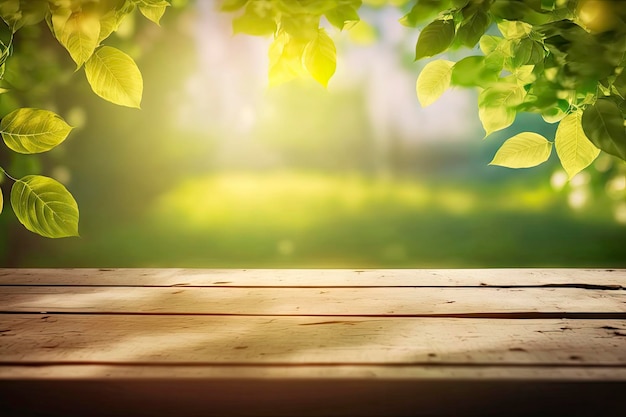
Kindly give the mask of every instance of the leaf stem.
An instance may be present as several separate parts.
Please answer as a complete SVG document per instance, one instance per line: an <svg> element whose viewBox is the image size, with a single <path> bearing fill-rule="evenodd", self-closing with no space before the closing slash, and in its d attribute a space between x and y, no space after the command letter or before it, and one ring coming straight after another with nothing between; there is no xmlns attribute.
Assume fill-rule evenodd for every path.
<svg viewBox="0 0 626 417"><path fill-rule="evenodd" d="M0 166L0 172L2 172L6 177L15 182L19 181L18 180L6 172L4 168Z"/></svg>

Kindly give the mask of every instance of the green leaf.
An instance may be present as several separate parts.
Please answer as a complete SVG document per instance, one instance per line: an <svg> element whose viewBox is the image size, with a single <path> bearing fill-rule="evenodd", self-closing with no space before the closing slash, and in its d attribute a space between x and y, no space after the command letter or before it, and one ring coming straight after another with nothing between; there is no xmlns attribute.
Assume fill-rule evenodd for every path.
<svg viewBox="0 0 626 417"><path fill-rule="evenodd" d="M144 2L139 4L139 10L145 17L160 26L160 20L164 14L169 4L167 1L152 1L150 2Z"/></svg>
<svg viewBox="0 0 626 417"><path fill-rule="evenodd" d="M422 107L427 107L438 99L446 90L450 85L452 70L454 63L450 61L442 60L436 60L427 64L423 69L418 77L416 85L417 95Z"/></svg>
<svg viewBox="0 0 626 417"><path fill-rule="evenodd" d="M3 210L3 206L4 202L2 190L0 188L0 212L1 214Z"/></svg>
<svg viewBox="0 0 626 417"><path fill-rule="evenodd" d="M43 20L48 10L48 4L47 0L2 0L0 3L0 17L4 20L14 33L23 26L36 24Z"/></svg>
<svg viewBox="0 0 626 417"><path fill-rule="evenodd" d="M505 38L510 39L518 39L526 37L530 34L532 30L532 26L526 23L518 21L513 21L503 20L497 24L498 28Z"/></svg>
<svg viewBox="0 0 626 417"><path fill-rule="evenodd" d="M526 65L533 65L542 62L545 56L545 51L542 44L527 38L521 40L515 45L513 55L511 59L512 66L515 68Z"/></svg>
<svg viewBox="0 0 626 417"><path fill-rule="evenodd" d="M493 71L485 65L485 56L469 56L457 62L452 69L452 76L451 80L453 85L469 87L477 86L486 87L496 82L498 78L498 71Z"/></svg>
<svg viewBox="0 0 626 417"><path fill-rule="evenodd" d="M223 11L228 11L230 12L235 11L241 8L247 4L249 0L222 0L220 3L220 10Z"/></svg>
<svg viewBox="0 0 626 417"><path fill-rule="evenodd" d="M526 20L524 21L537 20L541 15L535 12L522 1L514 0L495 0L490 7L490 13L497 18L511 21Z"/></svg>
<svg viewBox="0 0 626 417"><path fill-rule="evenodd" d="M409 13L400 19L400 23L405 26L411 27L415 27L422 22L439 12L446 9L447 4L450 1L432 0L418 0L409 12Z"/></svg>
<svg viewBox="0 0 626 417"><path fill-rule="evenodd" d="M490 165L497 165L512 168L526 168L536 166L544 162L549 158L553 144L539 134L528 132L523 132L505 141L497 152Z"/></svg>
<svg viewBox="0 0 626 417"><path fill-rule="evenodd" d="M482 91L479 95L479 117L486 132L486 136L498 130L504 129L509 126L514 122L516 114L516 107L522 103L526 94L524 88L515 83L498 83Z"/></svg>
<svg viewBox="0 0 626 417"><path fill-rule="evenodd" d="M85 72L89 83L96 94L106 100L119 105L136 108L140 107L143 89L143 80L140 72L132 58L114 47L104 46L97 50L89 60L85 63Z"/></svg>
<svg viewBox="0 0 626 417"><path fill-rule="evenodd" d="M616 78L613 84L613 86L617 91L617 92L622 98L626 98L626 72L623 68L622 71Z"/></svg>
<svg viewBox="0 0 626 417"><path fill-rule="evenodd" d="M479 107L515 107L523 102L525 94L525 90L517 84L511 83L499 83L482 91L479 95Z"/></svg>
<svg viewBox="0 0 626 417"><path fill-rule="evenodd" d="M537 78L534 72L534 66L530 65L526 65L520 67L516 69L512 75L518 85L523 86L533 83Z"/></svg>
<svg viewBox="0 0 626 417"><path fill-rule="evenodd" d="M416 51L415 60L425 57L433 56L446 50L450 45L454 39L455 33L454 22L451 20L435 20L424 28L420 33L416 47Z"/></svg>
<svg viewBox="0 0 626 417"><path fill-rule="evenodd" d="M81 67L92 55L98 43L100 32L100 20L96 14L84 12L71 12L65 9L57 9L52 16L53 30L55 36L60 43L66 48L77 65L77 67Z"/></svg>
<svg viewBox="0 0 626 417"><path fill-rule="evenodd" d="M482 10L479 10L466 20L465 19L459 28L456 35L463 45L472 49L477 44L489 26L491 22L488 14Z"/></svg>
<svg viewBox="0 0 626 417"><path fill-rule="evenodd" d="M514 122L516 115L516 111L512 109L504 107L479 107L479 118L485 131L485 137L489 136L492 133L507 128Z"/></svg>
<svg viewBox="0 0 626 417"><path fill-rule="evenodd" d="M17 180L14 184L11 191L11 205L18 219L27 229L44 237L55 238L74 236L78 236L78 227L79 215L77 203L67 189L60 183L50 178L36 175L30 175Z"/></svg>
<svg viewBox="0 0 626 417"><path fill-rule="evenodd" d="M254 1L247 6L244 14L234 19L232 23L233 31L234 34L243 33L256 36L261 36L270 35L276 32L277 26L274 18L270 13L262 14L260 13L259 8L255 7Z"/></svg>
<svg viewBox="0 0 626 417"><path fill-rule="evenodd" d="M281 30L270 46L269 49L269 85L273 86L287 82L297 77L306 75L307 70L304 66L302 57L308 43L289 36L288 34Z"/></svg>
<svg viewBox="0 0 626 417"><path fill-rule="evenodd" d="M307 69L316 81L326 87L330 79L335 72L336 68L336 48L334 43L323 28L319 28L317 38L308 43L305 49L304 57L304 61Z"/></svg>
<svg viewBox="0 0 626 417"><path fill-rule="evenodd" d="M582 126L585 134L595 146L610 154L626 160L626 131L624 127L624 119L616 103L609 99L603 98L597 100L595 104L585 109L582 118Z"/></svg>
<svg viewBox="0 0 626 417"><path fill-rule="evenodd" d="M480 38L479 45L481 50L483 54L487 55L491 53L497 49L499 44L503 41L502 37L490 35L484 35Z"/></svg>
<svg viewBox="0 0 626 417"><path fill-rule="evenodd" d="M356 9L348 5L341 5L337 7L330 10L325 13L326 19L334 26L341 30L347 27L350 27L360 21L360 18Z"/></svg>
<svg viewBox="0 0 626 417"><path fill-rule="evenodd" d="M582 110L571 113L561 120L557 129L555 137L555 148L563 167L567 173L570 179L593 162L599 154L600 150L592 144L585 135L582 126Z"/></svg>
<svg viewBox="0 0 626 417"><path fill-rule="evenodd" d="M300 14L299 15L285 16L281 19L281 29L294 38L307 42L315 40L318 36L320 21L320 15Z"/></svg>
<svg viewBox="0 0 626 417"><path fill-rule="evenodd" d="M100 43L118 29L125 17L135 10L135 3L129 2L121 4L119 8L111 9L100 16L100 32L98 40L98 45Z"/></svg>
<svg viewBox="0 0 626 417"><path fill-rule="evenodd" d="M12 150L19 153L28 154L39 153L47 151L55 147L65 140L72 129L61 117L50 111L30 108L22 108L14 111L3 118L0 123L0 132L6 145Z"/></svg>

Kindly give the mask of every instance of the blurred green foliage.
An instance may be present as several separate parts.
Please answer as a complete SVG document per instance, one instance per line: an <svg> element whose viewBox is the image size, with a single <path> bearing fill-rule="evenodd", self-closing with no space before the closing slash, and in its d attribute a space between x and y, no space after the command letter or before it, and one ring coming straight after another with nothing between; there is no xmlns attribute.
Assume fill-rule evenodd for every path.
<svg viewBox="0 0 626 417"><path fill-rule="evenodd" d="M408 143L392 133L384 149L371 126L363 85L325 90L314 82L296 81L265 91L264 107L250 130L239 135L216 126L200 131L176 120L178 112L185 108L179 100L198 64L193 9L167 11L160 29L134 15L124 30L108 39L111 45L129 52L143 72L145 87L141 112L116 107L94 96L86 79L72 75L76 65L54 39L29 32L43 29L34 25L17 33L23 37L12 58L34 85L47 84L27 97L17 92L0 96L0 107L6 98L6 114L23 100L56 110L76 129L62 146L40 157L23 155L9 163L16 172L49 174L70 185L81 207L81 239L50 242L24 232L6 212L1 217L0 262L3 266L94 267L388 267L420 267L625 266L626 208L626 186L623 165L604 154L588 169L570 182L554 157L535 170L519 172L484 165L507 136L529 129L547 136L555 134L555 125L544 125L542 119L521 115L507 131L496 132L488 142L480 143L481 132L468 131L466 142ZM215 84L198 93L218 106ZM229 145L236 151L232 160L225 160L221 152ZM45 62L28 57L28 48L45 56ZM57 74L48 81L48 72Z"/></svg>
<svg viewBox="0 0 626 417"><path fill-rule="evenodd" d="M121 266L176 267L335 267L358 268L409 267L557 267L626 267L626 251L623 246L626 226L613 223L605 201L597 201L582 214L570 211L563 193L555 193L548 184L532 180L532 185L508 182L506 186L443 180L420 181L413 178L386 180L352 174L334 175L289 171L262 173L226 173L190 178L157 199L143 216L127 220L85 219L83 239L42 244L42 254L24 257L22 265L47 267L56 266L110 267ZM592 198L603 200L602 193L592 193Z"/></svg>

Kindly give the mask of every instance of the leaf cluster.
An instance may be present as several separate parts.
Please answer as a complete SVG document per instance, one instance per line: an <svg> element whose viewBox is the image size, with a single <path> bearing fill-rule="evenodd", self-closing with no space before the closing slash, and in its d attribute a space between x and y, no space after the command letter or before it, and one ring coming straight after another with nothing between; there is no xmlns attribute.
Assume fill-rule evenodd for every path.
<svg viewBox="0 0 626 417"><path fill-rule="evenodd" d="M626 112L626 75L623 71L626 64L626 9L618 2L603 0L464 0L436 1L418 0L402 21L414 27L434 17L421 31L416 46L416 59L436 55L456 46L472 47L478 44L482 54L469 56L455 63L444 60L436 60L426 64L417 81L417 95L423 106L431 104L450 86L475 87L480 90L478 101L480 119L487 135L511 126L518 112L539 113L547 123L558 123L554 144L558 157L570 178L592 163L601 150L626 160L626 131L624 127ZM538 134L522 133L506 141L490 164L519 168L535 166L549 159L553 143ZM485 34L493 23L497 25L500 35Z"/></svg>
<svg viewBox="0 0 626 417"><path fill-rule="evenodd" d="M14 34L23 27L36 24L45 21L54 38L64 47L75 64L77 71L83 68L88 82L95 94L114 104L135 108L140 108L143 89L143 82L141 73L133 59L121 50L103 44L127 16L137 10L150 20L158 24L169 3L163 0L3 0L0 4L0 16L12 32L8 40L0 40L0 80L4 73L5 66L9 64L13 46ZM28 175L19 179L13 177L0 167L0 172L13 181L10 198L12 207L19 221L29 230L40 235L51 238L78 236L79 213L77 204L70 192L61 184L54 179L38 175ZM49 151L63 142L73 129L60 116L48 110L31 108L18 108L0 120L0 134L9 150L22 154L35 154ZM0 211L3 205L3 198L0 192Z"/></svg>
<svg viewBox="0 0 626 417"><path fill-rule="evenodd" d="M506 142L491 163L516 168L534 166L547 160L553 147L570 178L593 162L600 150L626 160L626 131L624 127L626 112L626 11L621 2L608 0L415 0L399 23L421 29L415 48L415 60L437 55L458 47L479 48L479 53L454 62L442 59L429 62L418 76L416 90L422 106L432 105L450 86L479 88L479 116L487 135L511 126L519 112L539 113L547 123L560 123L553 143L535 134L521 134ZM325 86L335 70L336 56L333 42L319 26L322 16L341 31L359 21L358 11L363 2L355 0L328 1L324 0L224 0L221 10L241 12L233 21L233 32L275 37L270 49L270 84L277 84L308 73ZM390 2L370 0L363 3L376 6L387 3L404 9L407 1Z"/></svg>
<svg viewBox="0 0 626 417"><path fill-rule="evenodd" d="M239 15L232 20L233 32L259 36L273 36L273 41L269 49L269 77L270 85L277 85L302 76L311 76L325 87L336 70L336 46L320 23L322 17L333 26L340 30L347 29L359 22L360 18L357 11L362 4L361 0L228 0L221 3L221 10L232 12L238 11Z"/></svg>

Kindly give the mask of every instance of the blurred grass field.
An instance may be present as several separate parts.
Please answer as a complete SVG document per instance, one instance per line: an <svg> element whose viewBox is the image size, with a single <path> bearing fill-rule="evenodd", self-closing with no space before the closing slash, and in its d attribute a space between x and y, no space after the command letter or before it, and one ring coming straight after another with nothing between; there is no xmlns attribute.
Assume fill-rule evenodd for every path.
<svg viewBox="0 0 626 417"><path fill-rule="evenodd" d="M600 200L579 214L568 207L565 194L556 192L543 182L528 186L458 182L422 183L414 179L378 179L355 175L334 175L297 171L276 171L260 173L225 172L187 179L159 197L144 214L124 222L89 217L90 211L85 212L81 239L40 242L41 247L22 260L24 265L44 267L222 267L238 268L335 267L341 268L428 267L626 267L626 227L615 223Z"/></svg>

